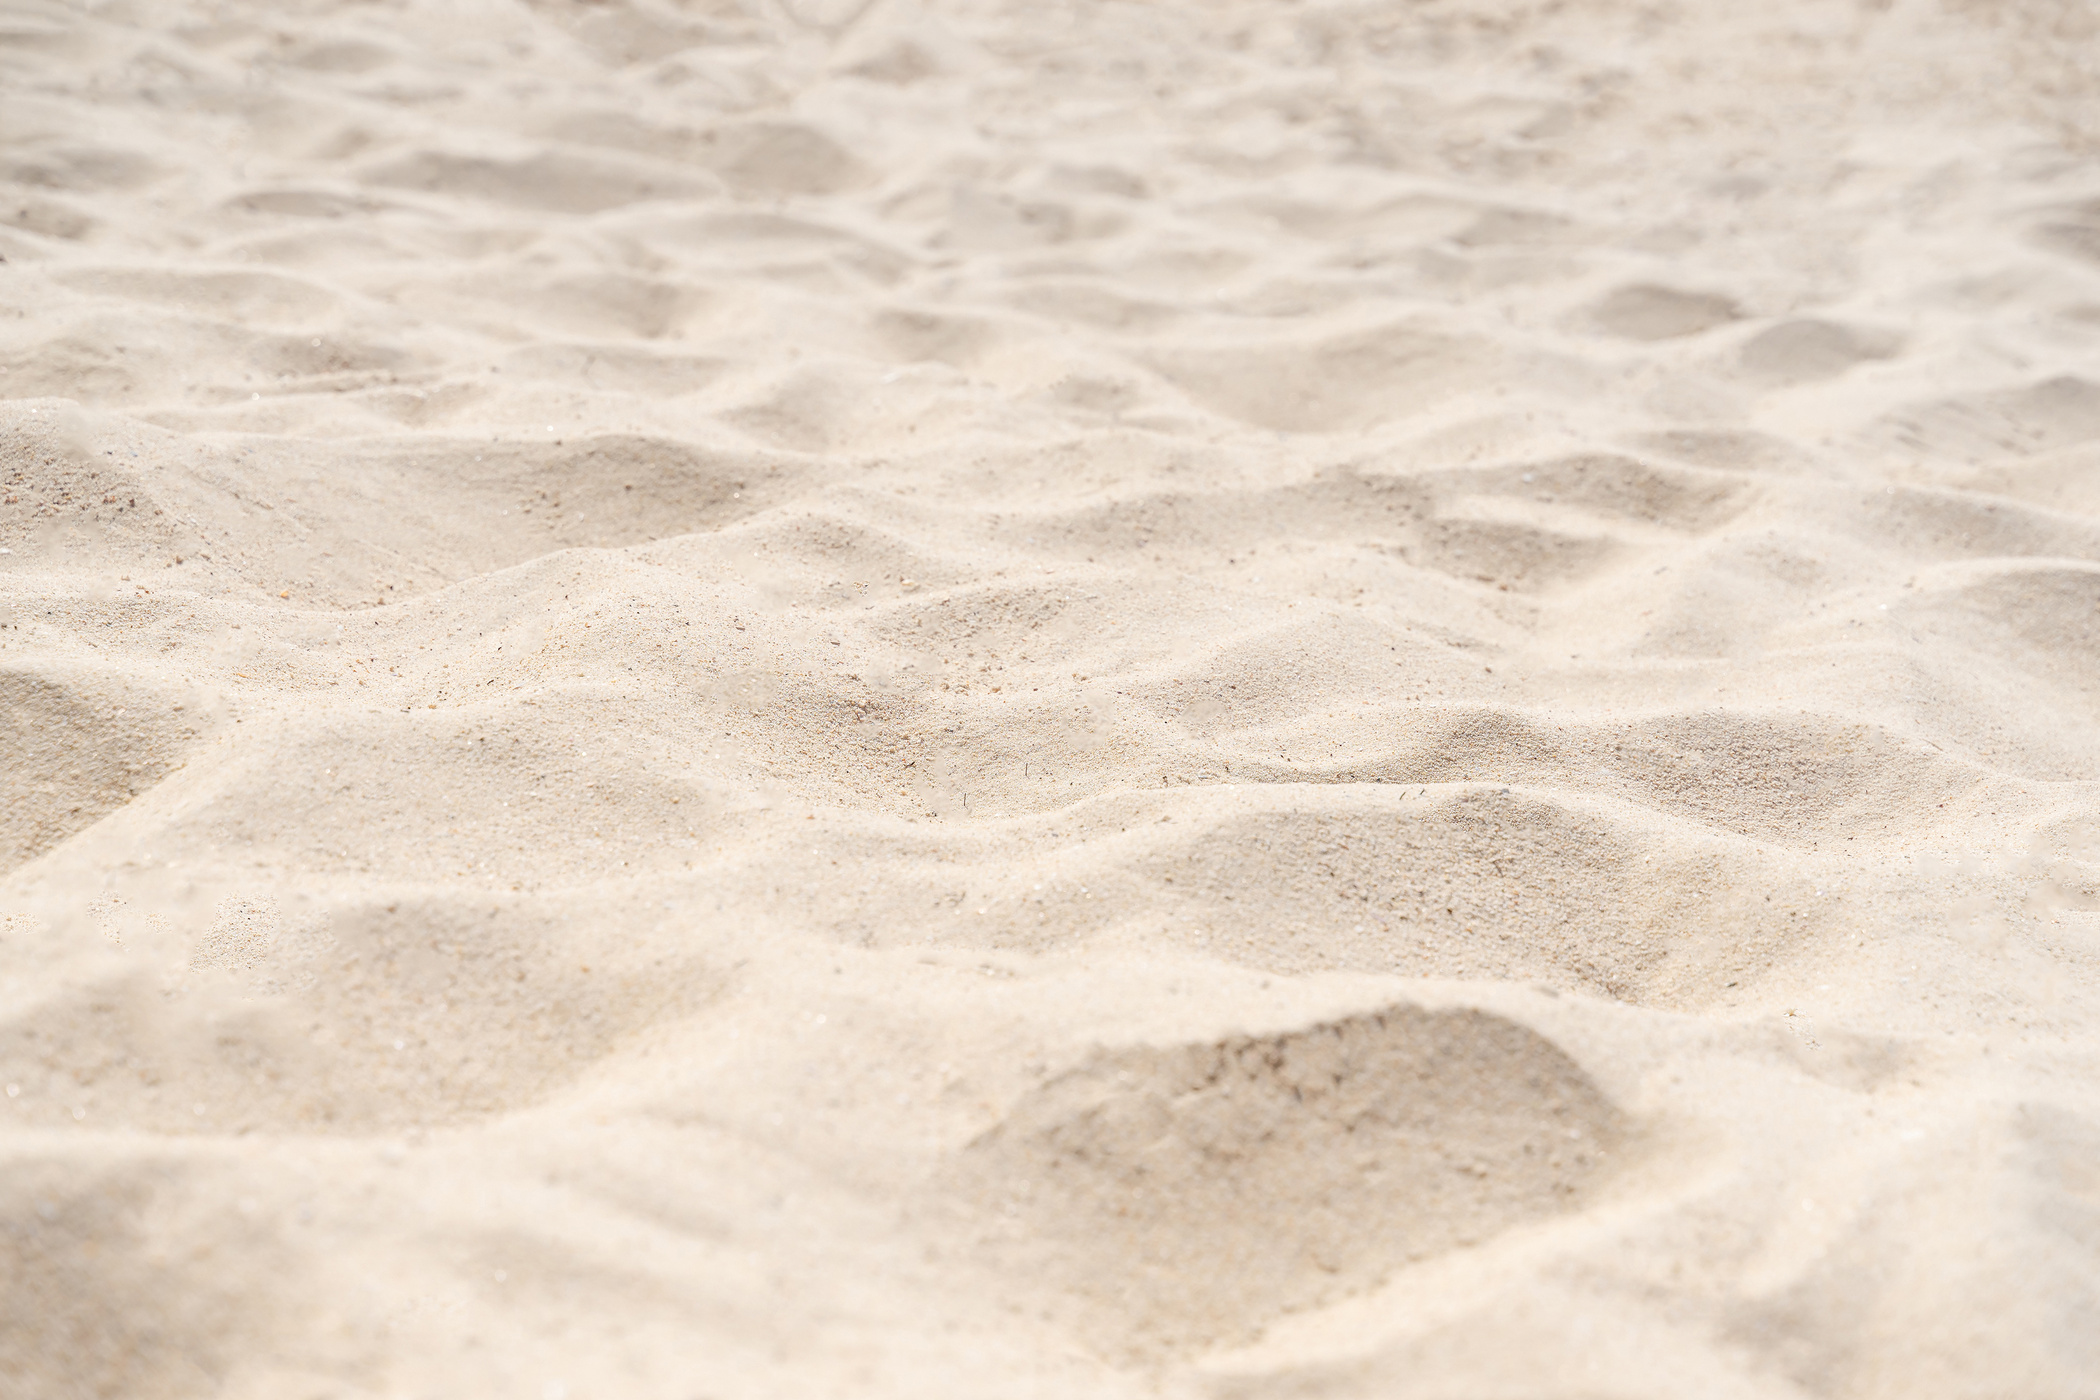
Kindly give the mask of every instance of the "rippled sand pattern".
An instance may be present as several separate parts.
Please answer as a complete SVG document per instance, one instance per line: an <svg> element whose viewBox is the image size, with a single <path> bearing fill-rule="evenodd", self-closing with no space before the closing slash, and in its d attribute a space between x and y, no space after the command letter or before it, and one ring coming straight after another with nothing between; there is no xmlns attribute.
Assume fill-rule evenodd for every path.
<svg viewBox="0 0 2100 1400"><path fill-rule="evenodd" d="M2100 13L2081 0L1020 4L1010 0L481 0L457 4L3 0L0 56L0 1392L11 1400L1164 1396L1208 1400L1774 1400L2100 1396L2100 78Z"/></svg>

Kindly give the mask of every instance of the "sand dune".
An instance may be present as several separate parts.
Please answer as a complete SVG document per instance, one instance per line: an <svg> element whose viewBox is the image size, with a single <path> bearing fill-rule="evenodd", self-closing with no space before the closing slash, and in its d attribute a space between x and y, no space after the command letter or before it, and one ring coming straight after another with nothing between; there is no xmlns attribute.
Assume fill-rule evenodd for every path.
<svg viewBox="0 0 2100 1400"><path fill-rule="evenodd" d="M2075 0L1151 6L624 0L142 5L13 0L0 7L0 716L0 1393L25 1397L1367 1396L2075 1397L2100 1388L2100 113L2094 12Z"/></svg>

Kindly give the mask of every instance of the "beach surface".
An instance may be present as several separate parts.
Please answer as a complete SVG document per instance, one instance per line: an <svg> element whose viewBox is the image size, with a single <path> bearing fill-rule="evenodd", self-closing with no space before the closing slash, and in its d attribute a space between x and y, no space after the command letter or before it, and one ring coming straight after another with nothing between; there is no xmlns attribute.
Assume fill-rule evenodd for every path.
<svg viewBox="0 0 2100 1400"><path fill-rule="evenodd" d="M780 1397L1246 1400L2030 1400L2100 1396L2100 77L2100 11L2072 0L1028 4L1013 0L462 0L449 4L4 0L0 41L0 1391L13 1400L775 1400Z"/></svg>

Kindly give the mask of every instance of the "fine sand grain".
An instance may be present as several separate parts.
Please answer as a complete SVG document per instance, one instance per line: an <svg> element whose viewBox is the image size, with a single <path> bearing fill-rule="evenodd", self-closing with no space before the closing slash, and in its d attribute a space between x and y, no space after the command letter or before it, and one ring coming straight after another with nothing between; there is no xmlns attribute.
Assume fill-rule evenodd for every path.
<svg viewBox="0 0 2100 1400"><path fill-rule="evenodd" d="M1179 5L1001 0L0 0L0 1395L9 1400L698 1400L1153 1397L1175 1400L2040 1400L2100 1396L2100 19L2089 0L1237 0Z"/></svg>

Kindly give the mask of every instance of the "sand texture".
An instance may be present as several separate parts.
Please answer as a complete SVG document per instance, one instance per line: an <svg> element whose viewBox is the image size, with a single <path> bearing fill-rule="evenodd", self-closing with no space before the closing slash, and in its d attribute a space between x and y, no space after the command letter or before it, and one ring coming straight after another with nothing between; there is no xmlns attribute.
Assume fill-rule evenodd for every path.
<svg viewBox="0 0 2100 1400"><path fill-rule="evenodd" d="M7 1400L923 1400L1903 1400L2100 1398L2100 11L2085 0L1279 0L1147 5L1096 0L0 0L0 1395Z"/></svg>

